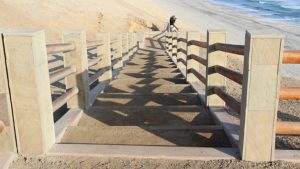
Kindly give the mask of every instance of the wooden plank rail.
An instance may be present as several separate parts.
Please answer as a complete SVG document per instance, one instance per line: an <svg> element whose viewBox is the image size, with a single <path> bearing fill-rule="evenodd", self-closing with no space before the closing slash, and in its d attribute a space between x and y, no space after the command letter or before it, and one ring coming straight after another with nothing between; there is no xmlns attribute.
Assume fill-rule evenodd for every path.
<svg viewBox="0 0 300 169"><path fill-rule="evenodd" d="M187 40L184 38L178 38L177 40L178 42L182 42L187 43Z"/></svg>
<svg viewBox="0 0 300 169"><path fill-rule="evenodd" d="M54 83L62 79L63 79L68 76L75 73L76 72L76 68L73 66L69 67L67 67L57 71L50 74L50 84Z"/></svg>
<svg viewBox="0 0 300 169"><path fill-rule="evenodd" d="M46 45L47 51L48 56L50 54L52 54L62 53L69 52L75 50L75 45L71 43L59 43L55 44L48 44Z"/></svg>
<svg viewBox="0 0 300 169"><path fill-rule="evenodd" d="M213 67L216 72L217 73L218 73L228 78L241 85L242 85L243 80L243 76L242 74L229 69L222 66L217 65Z"/></svg>
<svg viewBox="0 0 300 169"><path fill-rule="evenodd" d="M57 111L60 108L65 104L66 104L68 100L75 96L77 94L78 94L79 91L77 87L74 87L70 89L65 93L61 96L52 102L53 112Z"/></svg>
<svg viewBox="0 0 300 169"><path fill-rule="evenodd" d="M280 100L300 100L300 87L295 87L291 88L281 88L280 91Z"/></svg>
<svg viewBox="0 0 300 169"><path fill-rule="evenodd" d="M4 131L5 127L5 126L4 122L0 120L0 134Z"/></svg>
<svg viewBox="0 0 300 169"><path fill-rule="evenodd" d="M188 42L188 45L193 45L203 48L207 48L208 47L207 42L198 41L194 40L192 40Z"/></svg>
<svg viewBox="0 0 300 169"><path fill-rule="evenodd" d="M234 54L243 55L244 55L244 45L239 45L227 44L221 43L218 43L214 44L214 47L216 51L221 51Z"/></svg>
<svg viewBox="0 0 300 169"><path fill-rule="evenodd" d="M300 122L284 122L278 121L276 124L276 134L289 135L300 135Z"/></svg>
<svg viewBox="0 0 300 169"><path fill-rule="evenodd" d="M283 62L281 63L286 64L300 64L300 50L295 50L291 51L284 51L283 60Z"/></svg>
<svg viewBox="0 0 300 169"><path fill-rule="evenodd" d="M236 100L236 99L226 93L221 89L218 87L213 87L212 89L213 93L218 95L229 107L237 113L240 113L241 108L241 104L237 101Z"/></svg>
<svg viewBox="0 0 300 169"><path fill-rule="evenodd" d="M87 41L87 47L88 49L97 47L105 44L103 42L99 40L94 40L96 41Z"/></svg>
<svg viewBox="0 0 300 169"><path fill-rule="evenodd" d="M91 85L98 80L100 76L101 76L107 71L108 71L109 68L104 68L102 69L93 75L89 78L89 85Z"/></svg>
<svg viewBox="0 0 300 169"><path fill-rule="evenodd" d="M192 54L188 56L190 57L190 58L200 63L205 66L207 65L207 60L204 59L196 55Z"/></svg>
<svg viewBox="0 0 300 169"><path fill-rule="evenodd" d="M201 82L205 84L206 82L206 78L197 71L194 69L192 68L188 70L190 74L191 73L194 74Z"/></svg>
<svg viewBox="0 0 300 169"><path fill-rule="evenodd" d="M91 67L97 64L101 61L101 57L99 56L97 57L96 57L92 59L91 58L88 62L88 66Z"/></svg>

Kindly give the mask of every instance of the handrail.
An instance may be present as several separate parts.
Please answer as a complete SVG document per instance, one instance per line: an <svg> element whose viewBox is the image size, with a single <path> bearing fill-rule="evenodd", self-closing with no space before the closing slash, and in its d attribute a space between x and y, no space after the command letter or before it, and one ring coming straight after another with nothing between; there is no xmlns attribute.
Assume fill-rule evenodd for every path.
<svg viewBox="0 0 300 169"><path fill-rule="evenodd" d="M99 63L101 59L101 57L95 57L97 58L90 59L88 62L88 67L91 67Z"/></svg>
<svg viewBox="0 0 300 169"><path fill-rule="evenodd" d="M300 100L300 87L293 87L289 88L281 88L280 91L280 100Z"/></svg>
<svg viewBox="0 0 300 169"><path fill-rule="evenodd" d="M0 134L4 131L5 127L5 126L4 122L0 120Z"/></svg>
<svg viewBox="0 0 300 169"><path fill-rule="evenodd" d="M193 68L189 69L188 71L196 76L201 82L205 84L206 82L206 78Z"/></svg>
<svg viewBox="0 0 300 169"><path fill-rule="evenodd" d="M300 64L300 50L293 50L291 51L284 51L283 59L282 63L285 64Z"/></svg>
<svg viewBox="0 0 300 169"><path fill-rule="evenodd" d="M276 134L289 135L300 135L300 122L284 122L278 121L276 124Z"/></svg>
<svg viewBox="0 0 300 169"><path fill-rule="evenodd" d="M57 111L60 108L65 104L66 104L68 100L75 96L77 94L78 94L79 91L77 87L74 87L68 90L68 91L58 98L52 102L53 112Z"/></svg>
<svg viewBox="0 0 300 169"><path fill-rule="evenodd" d="M178 37L177 42L182 42L187 43L187 39L183 38L179 38Z"/></svg>
<svg viewBox="0 0 300 169"><path fill-rule="evenodd" d="M103 42L99 40L94 40L96 41L87 41L87 47L88 49L96 47L103 45L105 44Z"/></svg>
<svg viewBox="0 0 300 169"><path fill-rule="evenodd" d="M234 54L243 55L244 55L244 45L240 45L228 44L221 43L218 43L214 44L214 46L215 50L220 51L221 51Z"/></svg>
<svg viewBox="0 0 300 169"><path fill-rule="evenodd" d="M240 114L241 106L239 102L234 98L226 93L221 89L218 87L213 87L212 89L213 93L218 95L229 107L237 113Z"/></svg>
<svg viewBox="0 0 300 169"><path fill-rule="evenodd" d="M71 43L57 43L55 44L47 44L46 47L48 56L50 54L52 54L62 53L69 52L75 50L75 45Z"/></svg>
<svg viewBox="0 0 300 169"><path fill-rule="evenodd" d="M50 84L54 83L72 74L76 72L76 68L73 66L69 67L67 67L59 70L55 72L50 74Z"/></svg>
<svg viewBox="0 0 300 169"><path fill-rule="evenodd" d="M203 48L208 48L207 42L198 41L194 40L192 40L188 42L189 47L190 46L193 45Z"/></svg>
<svg viewBox="0 0 300 169"><path fill-rule="evenodd" d="M216 73L218 73L226 77L239 84L242 85L243 81L243 76L242 74L235 71L229 69L225 67L218 65L217 65L213 67Z"/></svg>
<svg viewBox="0 0 300 169"><path fill-rule="evenodd" d="M207 60L200 57L196 55L192 54L188 56L190 57L190 58L200 63L205 66L207 65Z"/></svg>
<svg viewBox="0 0 300 169"><path fill-rule="evenodd" d="M102 68L102 69L93 75L89 78L90 80L89 81L89 85L91 85L96 81L98 80L100 76L102 76L105 72L109 70L111 68Z"/></svg>
<svg viewBox="0 0 300 169"><path fill-rule="evenodd" d="M110 45L114 44L118 42L117 38L116 40L111 40L110 44L112 44Z"/></svg>

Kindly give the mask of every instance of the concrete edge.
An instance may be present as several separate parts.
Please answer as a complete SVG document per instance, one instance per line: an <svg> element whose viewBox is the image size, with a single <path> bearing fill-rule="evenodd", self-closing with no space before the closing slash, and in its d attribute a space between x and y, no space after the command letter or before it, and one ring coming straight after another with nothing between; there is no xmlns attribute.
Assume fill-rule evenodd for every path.
<svg viewBox="0 0 300 169"><path fill-rule="evenodd" d="M55 123L55 129L56 143L62 142L61 141L61 140L66 130L69 126L76 126L80 119L82 114L82 110L78 109L70 109L66 114Z"/></svg>
<svg viewBox="0 0 300 169"><path fill-rule="evenodd" d="M7 169L9 168L11 163L17 158L17 155L14 153L0 153L0 168L3 169Z"/></svg>
<svg viewBox="0 0 300 169"><path fill-rule="evenodd" d="M80 144L56 144L46 155L55 155L78 156L106 157L136 158L139 159L160 159L183 160L216 160L225 159L232 160L238 158L238 150L235 148L217 148L187 147L177 147L155 146L138 146L104 145Z"/></svg>

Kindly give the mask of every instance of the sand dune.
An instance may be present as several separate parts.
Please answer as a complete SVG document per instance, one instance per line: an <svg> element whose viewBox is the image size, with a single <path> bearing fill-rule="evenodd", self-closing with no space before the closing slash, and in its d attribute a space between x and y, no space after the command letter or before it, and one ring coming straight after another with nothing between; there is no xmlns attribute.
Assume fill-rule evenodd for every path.
<svg viewBox="0 0 300 169"><path fill-rule="evenodd" d="M93 38L93 35L98 31L106 32L139 31L145 31L150 30L153 25L160 27L162 27L169 16L158 6L150 0L142 0L144 1L136 0L70 0L66 1L58 0L28 0L24 1L20 0L0 0L0 9L1 13L0 18L0 27L5 28L32 28L45 29L48 42L52 42L59 41L62 31L69 28L73 29L77 29L81 28L87 31L88 38Z"/></svg>

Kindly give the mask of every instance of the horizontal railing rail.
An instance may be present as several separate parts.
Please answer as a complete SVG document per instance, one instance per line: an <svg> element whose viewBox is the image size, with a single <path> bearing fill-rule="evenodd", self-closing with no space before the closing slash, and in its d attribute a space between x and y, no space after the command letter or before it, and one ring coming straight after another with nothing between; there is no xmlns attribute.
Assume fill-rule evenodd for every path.
<svg viewBox="0 0 300 169"><path fill-rule="evenodd" d="M187 39L183 38L178 38L177 40L178 42L182 42L187 43Z"/></svg>
<svg viewBox="0 0 300 169"><path fill-rule="evenodd" d="M243 79L243 75L241 73L234 71L222 66L216 65L217 66L213 66L212 69L217 73L218 73L239 84L242 85Z"/></svg>
<svg viewBox="0 0 300 169"><path fill-rule="evenodd" d="M214 44L214 49L217 51L221 51L234 54L240 55L244 55L244 45L240 45L228 44L221 43L218 43Z"/></svg>
<svg viewBox="0 0 300 169"><path fill-rule="evenodd" d="M69 100L73 97L78 94L79 91L77 87L74 87L70 89L65 93L52 102L53 111L55 112L56 111L68 102L68 100Z"/></svg>
<svg viewBox="0 0 300 169"><path fill-rule="evenodd" d="M287 135L300 135L300 122L286 122L278 121L276 124L276 134Z"/></svg>
<svg viewBox="0 0 300 169"><path fill-rule="evenodd" d="M207 60L199 56L192 54L188 56L190 57L190 58L200 63L205 66L207 65Z"/></svg>
<svg viewBox="0 0 300 169"><path fill-rule="evenodd" d="M217 87L213 87L212 89L212 93L218 95L230 108L231 109L235 111L236 113L240 114L241 106L240 102L239 102L234 98L222 90L221 88Z"/></svg>
<svg viewBox="0 0 300 169"><path fill-rule="evenodd" d="M101 61L101 57L99 56L97 57L96 57L92 59L91 58L88 62L88 67L91 67L96 65Z"/></svg>
<svg viewBox="0 0 300 169"><path fill-rule="evenodd" d="M51 73L50 74L50 84L54 83L60 80L65 78L66 77L75 73L76 72L76 68L73 66L69 67L66 67L55 72Z"/></svg>
<svg viewBox="0 0 300 169"><path fill-rule="evenodd" d="M88 49L93 48L104 45L104 43L103 42L99 40L94 40L96 41L87 41L87 47Z"/></svg>
<svg viewBox="0 0 300 169"><path fill-rule="evenodd" d="M46 45L47 53L47 54L51 54L64 53L69 52L75 50L75 45L71 43L58 43L56 44L48 44Z"/></svg>
<svg viewBox="0 0 300 169"><path fill-rule="evenodd" d="M97 72L89 78L89 85L91 85L96 82L99 78L100 77L108 70L110 69L110 67L108 68L103 68L99 71Z"/></svg>
<svg viewBox="0 0 300 169"><path fill-rule="evenodd" d="M193 68L192 68L188 70L188 72L194 74L194 76L196 76L198 80L199 80L203 83L205 84L206 82L206 78Z"/></svg>
<svg viewBox="0 0 300 169"><path fill-rule="evenodd" d="M192 40L188 42L189 47L190 45L194 45L202 48L207 48L208 46L207 42L198 41L194 40Z"/></svg>
<svg viewBox="0 0 300 169"><path fill-rule="evenodd" d="M280 100L300 100L300 87L292 87L288 88L281 88L280 91Z"/></svg>
<svg viewBox="0 0 300 169"><path fill-rule="evenodd" d="M295 50L291 51L285 51L283 57L283 64L300 64L300 50Z"/></svg>

